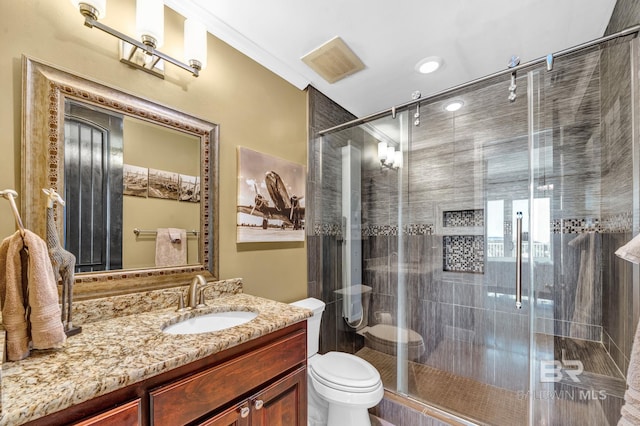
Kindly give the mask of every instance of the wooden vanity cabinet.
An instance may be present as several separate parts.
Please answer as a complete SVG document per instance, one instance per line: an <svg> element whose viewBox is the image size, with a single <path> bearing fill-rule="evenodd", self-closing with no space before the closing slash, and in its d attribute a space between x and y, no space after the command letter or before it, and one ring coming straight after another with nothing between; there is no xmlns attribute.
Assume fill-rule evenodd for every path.
<svg viewBox="0 0 640 426"><path fill-rule="evenodd" d="M214 413L217 408L236 400L244 395L255 394L257 390L265 388L259 392L265 397L252 397L251 412L262 411L262 402L266 397L269 401L278 399L278 392L285 392L288 381L284 379L283 387L275 386L276 393L269 392L271 382L293 368L302 366L302 370L306 370L306 333L295 333L269 343L237 357L197 373L151 390L150 395L150 409L151 423L155 426L171 426L187 424ZM296 383L294 395L300 396L300 383ZM289 426L296 424L297 418L291 423L275 423ZM302 378L306 387L306 376ZM289 407L290 411L297 407Z"/></svg>
<svg viewBox="0 0 640 426"><path fill-rule="evenodd" d="M194 425L242 425L305 426L307 422L306 321L302 321L285 328L140 382L36 420L28 424L37 425L47 425L78 424L86 426L134 425L173 426L189 424Z"/></svg>
<svg viewBox="0 0 640 426"><path fill-rule="evenodd" d="M77 423L74 423L74 426L118 426L127 425L136 426L141 424L141 418L140 399L135 400L86 419Z"/></svg>
<svg viewBox="0 0 640 426"><path fill-rule="evenodd" d="M211 418L198 423L199 426L255 426L278 425L288 426L292 425L305 426L307 421L306 408L302 410L301 401L306 401L306 368L302 367L286 376L255 395L215 415Z"/></svg>

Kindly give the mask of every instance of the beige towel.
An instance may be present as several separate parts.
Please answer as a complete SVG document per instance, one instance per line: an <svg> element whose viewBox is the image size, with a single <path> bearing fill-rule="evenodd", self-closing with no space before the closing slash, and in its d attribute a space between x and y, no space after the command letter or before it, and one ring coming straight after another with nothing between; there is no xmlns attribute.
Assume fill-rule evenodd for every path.
<svg viewBox="0 0 640 426"><path fill-rule="evenodd" d="M615 253L619 257L628 261L636 264L640 263L640 233L626 244L618 249Z"/></svg>
<svg viewBox="0 0 640 426"><path fill-rule="evenodd" d="M60 347L66 339L61 319L61 313L58 301L57 286L45 242L35 234L27 230L23 239L19 232L5 239L0 246L0 271L4 271L0 276L0 296L2 303L3 324L7 333L7 359L13 361L25 358L29 355L29 341L32 340L34 349L46 349ZM22 280L22 268L20 260L20 251L24 246L28 247L29 257L27 274L28 280L28 295L30 310L29 323L26 317L23 303Z"/></svg>
<svg viewBox="0 0 640 426"><path fill-rule="evenodd" d="M631 352L630 361L627 373L627 389L625 393L625 403L621 409L622 416L617 424L620 426L635 426L640 425L640 326L637 327Z"/></svg>
<svg viewBox="0 0 640 426"><path fill-rule="evenodd" d="M163 267L184 265L187 264L187 249L186 230L184 229L166 228L157 228L156 244L155 263L157 267ZM178 235L178 239L174 237Z"/></svg>
<svg viewBox="0 0 640 426"><path fill-rule="evenodd" d="M2 304L2 317L3 325L6 331L6 338L7 360L12 361L23 359L29 355L29 339L27 331L27 322L23 303L22 278L22 271L20 257L20 251L23 246L22 237L18 231L11 236L4 239L0 245L0 300Z"/></svg>
<svg viewBox="0 0 640 426"><path fill-rule="evenodd" d="M61 319L61 313L57 288L57 284L46 244L39 236L30 231L26 230L24 240L29 252L28 282L29 286L29 305L31 309L30 321L31 325L31 336L34 349L47 349L59 347L65 342L66 336Z"/></svg>

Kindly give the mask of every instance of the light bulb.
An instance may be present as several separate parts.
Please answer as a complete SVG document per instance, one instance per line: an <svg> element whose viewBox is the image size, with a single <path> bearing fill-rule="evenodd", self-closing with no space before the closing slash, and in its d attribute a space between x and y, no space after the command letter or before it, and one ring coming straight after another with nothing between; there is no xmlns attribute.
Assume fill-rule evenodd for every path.
<svg viewBox="0 0 640 426"><path fill-rule="evenodd" d="M394 164L395 154L395 150L393 146L389 146L387 149L387 157L386 164L390 166L391 166Z"/></svg>
<svg viewBox="0 0 640 426"><path fill-rule="evenodd" d="M136 27L138 38L144 43L158 49L163 45L164 39L164 4L163 0L136 0Z"/></svg>
<svg viewBox="0 0 640 426"><path fill-rule="evenodd" d="M420 73L424 74L428 74L434 72L440 68L442 64L442 58L436 56L432 56L423 59L416 64L415 69Z"/></svg>
<svg viewBox="0 0 640 426"><path fill-rule="evenodd" d="M207 61L207 31L205 26L201 23L193 19L189 18L185 20L184 27L184 43L185 61L191 66L200 70L202 70L206 67Z"/></svg>
<svg viewBox="0 0 640 426"><path fill-rule="evenodd" d="M394 168L401 168L403 165L403 158L402 151L400 150L396 151L395 150L394 157L394 163L393 161Z"/></svg>
<svg viewBox="0 0 640 426"><path fill-rule="evenodd" d="M385 142L379 142L378 145L378 159L382 162L384 162L387 158L387 143Z"/></svg>

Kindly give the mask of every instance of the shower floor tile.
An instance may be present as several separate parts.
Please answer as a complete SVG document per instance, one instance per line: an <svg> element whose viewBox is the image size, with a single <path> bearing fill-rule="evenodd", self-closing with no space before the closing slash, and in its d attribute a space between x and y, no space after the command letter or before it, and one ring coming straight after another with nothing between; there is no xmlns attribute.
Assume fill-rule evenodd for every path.
<svg viewBox="0 0 640 426"><path fill-rule="evenodd" d="M527 400L516 392L503 389L485 384L468 378L462 377L415 362L409 362L409 375L408 380L409 394L415 398L464 418L468 418L481 423L499 426L512 426L520 424L526 424L527 414ZM377 368L381 375L385 388L396 391L396 357L365 347L355 354L369 362Z"/></svg>
<svg viewBox="0 0 640 426"><path fill-rule="evenodd" d="M512 426L528 424L528 395L518 392L490 385L422 364L408 361L408 393L411 397L481 425ZM552 336L536 336L539 350L547 344L552 355L555 347L566 348L571 356L577 356L576 352L580 351L585 364L585 376L595 369L608 385L604 386L603 381L595 382L584 376L585 382L597 389L607 389L608 396L604 401L571 399L567 397L573 391L563 383L550 383L548 388L538 384L533 392L542 396L535 399L535 423L551 425L612 425L617 423L624 392L624 380L618 377L609 377L600 375L604 372L613 373L603 360L592 360L595 355L587 342L560 342ZM355 354L368 361L378 369L386 389L396 391L397 376L396 375L397 361L396 357L365 347ZM560 397L548 399L544 398L547 393L553 392ZM587 353L592 359L588 360Z"/></svg>

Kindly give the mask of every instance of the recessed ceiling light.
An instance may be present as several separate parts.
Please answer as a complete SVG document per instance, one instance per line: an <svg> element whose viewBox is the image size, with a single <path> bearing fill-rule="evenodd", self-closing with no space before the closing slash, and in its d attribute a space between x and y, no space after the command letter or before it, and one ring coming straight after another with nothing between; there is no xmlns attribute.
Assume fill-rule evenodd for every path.
<svg viewBox="0 0 640 426"><path fill-rule="evenodd" d="M431 73L435 71L441 67L442 63L442 58L435 56L431 56L421 60L416 64L415 68L419 73L426 74Z"/></svg>
<svg viewBox="0 0 640 426"><path fill-rule="evenodd" d="M456 100L448 102L444 105L444 109L447 111L452 112L458 111L464 104L465 103L461 100Z"/></svg>

